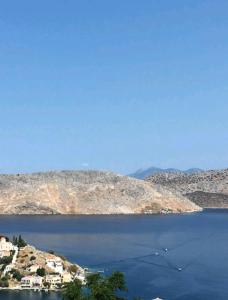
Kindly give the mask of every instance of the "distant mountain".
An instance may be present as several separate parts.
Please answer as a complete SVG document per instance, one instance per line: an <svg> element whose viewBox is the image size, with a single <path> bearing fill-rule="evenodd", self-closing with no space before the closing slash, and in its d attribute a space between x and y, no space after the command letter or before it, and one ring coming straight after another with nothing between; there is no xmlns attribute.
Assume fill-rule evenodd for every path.
<svg viewBox="0 0 228 300"><path fill-rule="evenodd" d="M173 194L162 187L154 185L148 182L108 172L92 171L64 171L60 172L53 172L29 174L0 175L0 214L128 214L151 213L166 213L191 212L201 210L198 206L183 196Z"/></svg>
<svg viewBox="0 0 228 300"><path fill-rule="evenodd" d="M144 169L140 169L135 172L136 173L129 174L130 177L133 177L139 179L144 179L149 176L160 173L177 173L192 174L201 172L204 170L197 168L192 168L185 170L181 170L173 168L161 169L163 168L153 167L149 167L151 168Z"/></svg>

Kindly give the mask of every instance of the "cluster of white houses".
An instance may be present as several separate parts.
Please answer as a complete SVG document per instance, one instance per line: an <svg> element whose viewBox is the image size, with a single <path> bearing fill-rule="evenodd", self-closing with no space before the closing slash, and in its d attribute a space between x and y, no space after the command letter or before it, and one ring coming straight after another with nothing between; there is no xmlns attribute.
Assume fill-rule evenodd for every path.
<svg viewBox="0 0 228 300"><path fill-rule="evenodd" d="M31 275L23 277L21 280L21 288L27 289L36 288L41 288L43 287L45 283L50 287L48 288L54 289L62 285L62 284L71 282L76 278L82 281L83 282L85 281L85 277L83 273L79 271L75 274L70 273L72 272L65 271L63 265L62 261L59 257L52 255L50 255L50 256L46 258L46 265L49 269L53 271L53 273L48 274L43 277L35 275ZM34 273L39 269L43 267L36 264L29 266L28 272Z"/></svg>
<svg viewBox="0 0 228 300"><path fill-rule="evenodd" d="M64 272L61 274L47 274L47 275L43 277L35 275L30 275L26 276L21 279L21 288L26 289L31 289L42 288L45 284L46 283L47 284L49 288L54 289L63 284L66 283L73 281L74 277L68 272Z"/></svg>
<svg viewBox="0 0 228 300"><path fill-rule="evenodd" d="M24 289L39 289L45 287L52 289L54 289L62 285L62 284L70 282L77 278L83 282L85 281L85 276L81 269L74 273L64 270L63 262L60 257L53 255L48 255L45 262L45 269L51 270L43 277L36 275L37 270L44 268L44 266L41 266L35 263L29 266L26 270L30 275L23 277L18 287ZM14 245L4 236L0 236L0 258L12 256L12 262L5 267L3 275L6 275L6 273L11 271L14 267L17 259L18 251L18 247Z"/></svg>

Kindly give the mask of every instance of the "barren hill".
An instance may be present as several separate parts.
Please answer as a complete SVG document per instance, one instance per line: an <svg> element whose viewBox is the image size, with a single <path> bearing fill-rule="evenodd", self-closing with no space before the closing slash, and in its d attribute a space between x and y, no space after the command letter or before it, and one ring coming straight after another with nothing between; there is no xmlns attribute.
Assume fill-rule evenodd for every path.
<svg viewBox="0 0 228 300"><path fill-rule="evenodd" d="M7 175L0 175L0 210L1 214L117 214L146 213L191 212L201 209L186 198L174 195L170 192L147 182L108 172L90 171L64 171L60 172L54 172L27 174Z"/></svg>
<svg viewBox="0 0 228 300"><path fill-rule="evenodd" d="M228 169L223 170L212 170L193 174L175 173L166 173L153 175L146 178L146 181L153 184L157 184L175 193L178 193L187 197L193 201L197 204L203 207L209 207L228 208Z"/></svg>

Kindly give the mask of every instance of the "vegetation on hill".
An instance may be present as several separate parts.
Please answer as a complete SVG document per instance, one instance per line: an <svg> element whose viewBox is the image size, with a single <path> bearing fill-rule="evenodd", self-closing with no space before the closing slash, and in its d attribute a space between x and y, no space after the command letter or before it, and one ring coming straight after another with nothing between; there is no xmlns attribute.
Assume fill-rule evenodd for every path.
<svg viewBox="0 0 228 300"><path fill-rule="evenodd" d="M13 236L13 238L12 242L14 245L20 247L18 248L22 248L26 246L27 244L25 240L21 237L21 235L18 236L20 237Z"/></svg>

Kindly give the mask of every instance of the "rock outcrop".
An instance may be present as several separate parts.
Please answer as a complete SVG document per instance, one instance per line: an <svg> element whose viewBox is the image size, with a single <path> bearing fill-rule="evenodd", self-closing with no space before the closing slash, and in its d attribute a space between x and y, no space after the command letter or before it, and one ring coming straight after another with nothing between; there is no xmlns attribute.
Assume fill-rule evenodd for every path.
<svg viewBox="0 0 228 300"><path fill-rule="evenodd" d="M175 195L163 188L147 182L108 172L90 171L63 171L61 172L54 172L27 174L7 175L0 175L0 213L3 214L117 214L152 213L166 213L191 212L200 210L199 207L184 197Z"/></svg>
<svg viewBox="0 0 228 300"><path fill-rule="evenodd" d="M223 170L212 170L193 174L175 173L162 173L147 177L146 181L163 187L169 190L174 193L183 195L193 201L198 205L203 207L220 208L228 208L228 169Z"/></svg>

